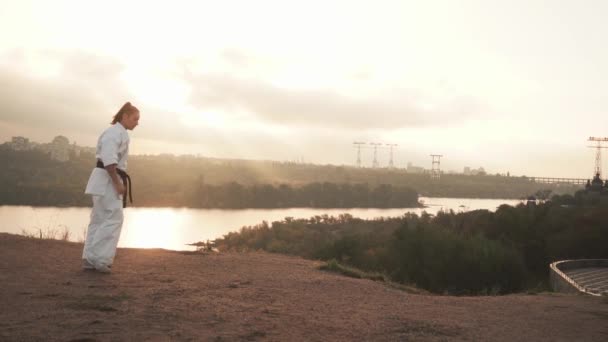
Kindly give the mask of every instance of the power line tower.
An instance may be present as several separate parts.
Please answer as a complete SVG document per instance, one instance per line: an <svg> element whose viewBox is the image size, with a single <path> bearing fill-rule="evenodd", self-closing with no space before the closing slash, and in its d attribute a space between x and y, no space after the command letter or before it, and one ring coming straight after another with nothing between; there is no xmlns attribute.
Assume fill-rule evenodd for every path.
<svg viewBox="0 0 608 342"><path fill-rule="evenodd" d="M431 154L432 160L431 179L439 180L440 178L440 158L444 156L442 155L437 155Z"/></svg>
<svg viewBox="0 0 608 342"><path fill-rule="evenodd" d="M353 144L357 149L357 167L361 168L361 146L367 144L364 142L354 142Z"/></svg>
<svg viewBox="0 0 608 342"><path fill-rule="evenodd" d="M393 147L397 147L399 145L397 144L387 144L385 145L390 147L390 153L389 168L394 168L393 155Z"/></svg>
<svg viewBox="0 0 608 342"><path fill-rule="evenodd" d="M377 158L377 147L383 145L380 143L369 143L369 145L372 145L374 149L374 158L372 163L372 167L374 168L378 168L379 166L379 164Z"/></svg>
<svg viewBox="0 0 608 342"><path fill-rule="evenodd" d="M597 142L597 146L587 146L592 148L596 148L595 164L594 175L598 175L601 179L602 168L601 159L601 149L604 148L608 148L607 146L601 146L602 142L608 142L608 138L605 138L589 137L588 141Z"/></svg>

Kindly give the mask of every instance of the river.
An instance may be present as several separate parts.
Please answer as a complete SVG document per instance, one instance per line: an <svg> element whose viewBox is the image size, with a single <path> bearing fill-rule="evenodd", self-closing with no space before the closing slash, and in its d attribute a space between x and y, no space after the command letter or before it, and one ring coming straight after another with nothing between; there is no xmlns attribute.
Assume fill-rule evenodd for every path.
<svg viewBox="0 0 608 342"><path fill-rule="evenodd" d="M409 212L419 214L425 211L433 215L441 210L468 211L478 209L487 209L492 211L502 204L517 205L520 200L497 199L429 198L420 198L427 208L369 209L356 208L350 209L328 209L306 208L226 210L178 208L127 208L125 212L125 220L118 247L153 248L161 248L175 250L193 250L189 243L216 239L230 232L238 231L241 227L255 225L264 221L271 222L281 220L286 217L303 218L326 214L335 216L346 213L359 218L368 219L380 217L397 217ZM71 208L14 206L0 206L0 231L15 234L32 234L58 238L67 234L70 241L83 241L90 214L90 208L75 207Z"/></svg>

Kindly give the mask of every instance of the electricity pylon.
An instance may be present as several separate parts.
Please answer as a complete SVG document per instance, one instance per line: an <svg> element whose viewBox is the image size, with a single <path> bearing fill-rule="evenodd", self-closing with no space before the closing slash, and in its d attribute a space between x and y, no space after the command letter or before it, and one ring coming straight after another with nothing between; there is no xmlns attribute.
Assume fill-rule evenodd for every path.
<svg viewBox="0 0 608 342"><path fill-rule="evenodd" d="M589 137L588 141L592 141L597 142L597 146L587 146L592 148L596 148L594 176L597 175L601 178L602 169L601 160L601 149L604 148L608 148L607 146L601 146L602 142L608 142L608 138Z"/></svg>
<svg viewBox="0 0 608 342"><path fill-rule="evenodd" d="M393 147L399 146L397 145L399 144L387 144L385 145L390 147L390 153L389 168L394 168L393 155Z"/></svg>
<svg viewBox="0 0 608 342"><path fill-rule="evenodd" d="M432 160L431 179L434 179L439 180L440 178L440 158L444 156L442 155L437 155L431 154Z"/></svg>
<svg viewBox="0 0 608 342"><path fill-rule="evenodd" d="M353 143L357 149L357 167L361 168L361 146L367 144L364 142L355 142Z"/></svg>
<svg viewBox="0 0 608 342"><path fill-rule="evenodd" d="M381 143L369 143L369 145L372 145L374 149L374 158L372 163L372 167L374 168L378 168L379 166L379 164L377 158L377 148L383 144Z"/></svg>

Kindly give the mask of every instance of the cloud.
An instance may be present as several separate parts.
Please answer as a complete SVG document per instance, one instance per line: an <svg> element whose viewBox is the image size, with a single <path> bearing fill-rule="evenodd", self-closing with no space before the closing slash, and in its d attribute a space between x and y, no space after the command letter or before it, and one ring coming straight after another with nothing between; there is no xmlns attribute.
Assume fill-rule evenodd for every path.
<svg viewBox="0 0 608 342"><path fill-rule="evenodd" d="M50 76L43 76L32 74L24 57L14 61L11 65L0 66L0 100L0 121L31 126L44 127L55 130L69 130L83 132L99 132L99 122L107 122L122 101L129 98L130 94L123 86L119 78L123 66L113 60L83 53L42 52L36 57L54 61L59 65L58 74Z"/></svg>
<svg viewBox="0 0 608 342"><path fill-rule="evenodd" d="M377 139L383 131L405 126L421 126L442 123L461 119L454 108L460 108L466 116L474 112L473 107L468 101L451 107L449 101L438 104L451 108L440 110L436 102L434 108L425 108L424 97L413 93L401 93L372 98L357 98L329 90L300 90L281 88L259 78L242 79L235 76L213 73L195 75L187 73L180 75L192 89L191 104L203 112L212 112L215 108L228 115L224 126L190 124L178 110L167 110L135 102L142 112L141 124L132 135L137 153L200 153L204 155L270 159L291 159L302 158L323 162L343 160L350 163L353 152L352 141L360 139ZM12 54L9 65L6 58L0 66L0 130L10 130L9 135L25 135L37 141L41 130L54 134L63 134L72 139L77 136L78 143L92 145L102 129L108 125L112 115L125 100L133 100L134 96L125 86L125 66L115 59L79 52L45 51L25 54ZM257 62L245 54L232 50L231 61L246 69ZM41 72L29 67L40 63L30 63L31 59L49 61L56 67L51 74ZM349 152L348 157L339 157L345 150ZM243 111L252 115L243 119ZM277 125L283 129L274 130Z"/></svg>
<svg viewBox="0 0 608 342"><path fill-rule="evenodd" d="M202 110L212 108L231 113L246 112L253 113L259 120L289 126L318 126L349 130L374 129L388 130L397 128L436 125L461 121L480 114L481 105L469 98L457 97L436 99L411 91L392 91L376 97L349 96L333 90L307 90L282 88L259 79L244 79L235 77L229 74L219 74L209 73L196 75L188 74L185 78L192 88L190 101L192 105Z"/></svg>
<svg viewBox="0 0 608 342"><path fill-rule="evenodd" d="M25 53L21 52L13 52L0 66L0 114L0 135L7 137L18 135L30 137L35 141L49 138L42 131L54 135L63 134L72 139L78 135L78 141L92 146L99 133L108 126L112 116L124 101L133 100L133 95L126 87L121 77L125 67L115 59L79 52L46 51ZM148 106L144 103L135 103L143 113L139 126L133 135L133 139L141 139L149 145L156 146L157 152L184 153L179 149L187 145L193 150L220 156L228 152L236 155L240 153L240 145L252 146L271 145L276 142L270 136L260 137L255 132L237 131L227 126L225 130L185 125L178 121L180 113ZM42 62L52 66L53 72L45 73L35 69ZM162 146L168 149L163 151Z"/></svg>

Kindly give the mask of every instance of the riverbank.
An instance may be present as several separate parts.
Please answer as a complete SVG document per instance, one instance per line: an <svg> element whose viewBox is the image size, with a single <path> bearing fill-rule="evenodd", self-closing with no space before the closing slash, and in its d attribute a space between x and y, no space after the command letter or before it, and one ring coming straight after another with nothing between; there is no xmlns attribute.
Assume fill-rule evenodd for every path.
<svg viewBox="0 0 608 342"><path fill-rule="evenodd" d="M410 294L370 280L349 278L317 270L320 263L299 258L265 253L219 253L207 254L150 249L119 249L112 274L106 275L80 269L81 244L61 241L32 239L10 234L0 234L0 302L4 303L0 315L0 340L88 340L277 340L426 340L431 341L454 340L526 340L543 341L566 340L604 340L608 331L608 303L605 298L555 294L515 295L496 297L457 297Z"/></svg>

